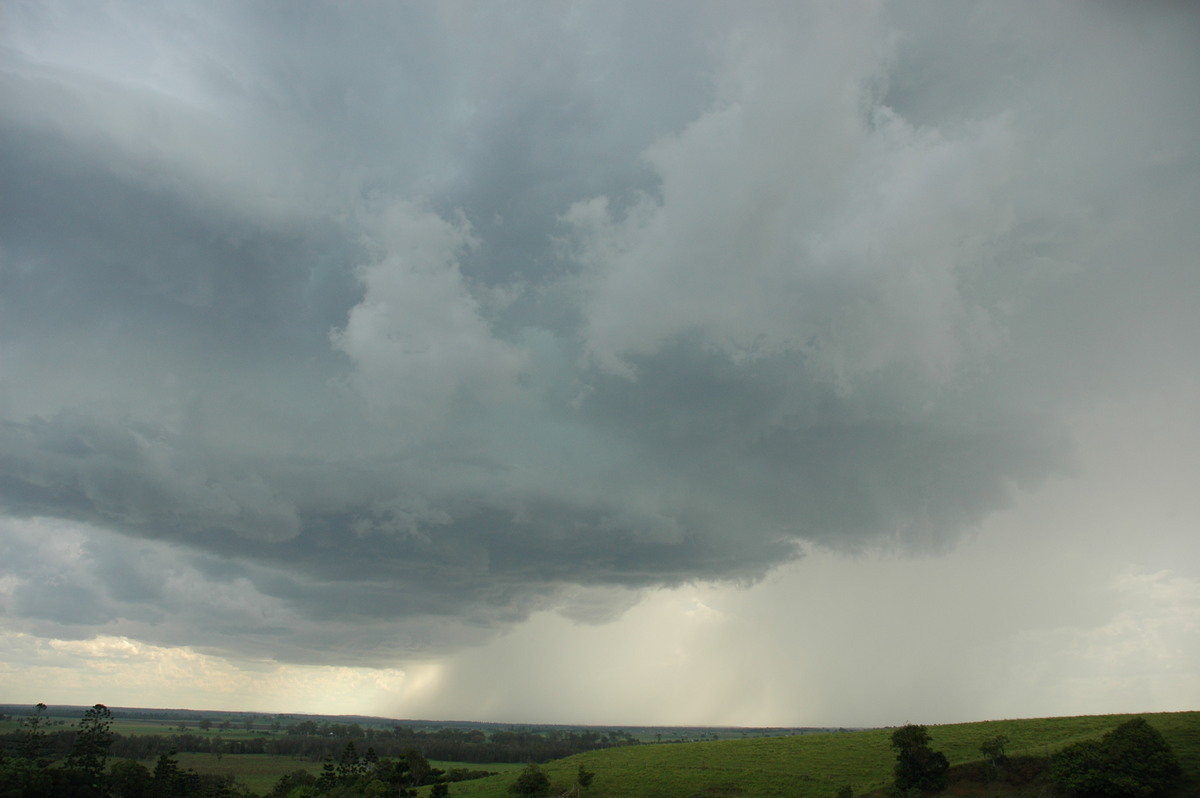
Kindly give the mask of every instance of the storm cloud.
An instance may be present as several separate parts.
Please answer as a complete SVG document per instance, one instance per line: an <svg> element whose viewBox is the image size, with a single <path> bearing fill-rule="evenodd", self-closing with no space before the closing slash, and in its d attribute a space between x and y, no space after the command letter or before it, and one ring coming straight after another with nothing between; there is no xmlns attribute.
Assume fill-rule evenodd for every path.
<svg viewBox="0 0 1200 798"><path fill-rule="evenodd" d="M908 554L947 552L1025 490L1076 467L1070 420L1142 386L1184 391L1199 337L1197 15L1171 4L724 4L412 5L10 3L0 37L0 497L6 625L20 632L77 639L102 634L280 662L382 665L476 643L545 609L593 624L619 617L645 589L703 581L750 584L814 546L846 554L880 546Z"/></svg>

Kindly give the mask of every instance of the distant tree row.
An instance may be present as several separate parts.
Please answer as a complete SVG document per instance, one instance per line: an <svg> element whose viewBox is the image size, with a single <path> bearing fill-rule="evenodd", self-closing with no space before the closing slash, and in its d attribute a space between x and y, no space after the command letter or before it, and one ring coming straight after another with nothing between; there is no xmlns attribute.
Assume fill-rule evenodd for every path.
<svg viewBox="0 0 1200 798"><path fill-rule="evenodd" d="M325 729L302 725L299 733L270 738L241 739L189 734L120 736L112 731L112 712L101 703L87 709L74 730L48 732L45 704L38 704L15 732L0 737L0 798L249 798L253 795L227 777L203 775L179 767L177 751L210 753L260 753L308 756L324 762L320 776L301 769L282 777L269 795L273 798L357 798L361 796L415 796L417 787L430 786L430 798L447 798L451 782L492 775L489 771L460 768L444 771L431 766L424 753L411 746L396 750L414 739L429 748L454 751L460 755L437 757L470 762L461 756L461 750L514 751L551 758L632 741L615 733L499 731L487 736L475 730L446 729L435 732L418 732L400 727L370 735L364 734L347 739L318 736ZM576 796L591 783L593 774L580 767L573 788ZM152 771L136 760L158 759ZM362 731L353 724L336 731ZM535 763L529 773L541 773ZM487 761L506 761L503 755Z"/></svg>
<svg viewBox="0 0 1200 798"><path fill-rule="evenodd" d="M247 798L254 795L227 776L202 775L180 767L174 750L160 752L153 771L132 758L115 759L112 751L119 737L112 732L112 713L101 703L86 710L76 729L67 733L70 743L65 755L54 754L48 743L65 739L60 733L48 734L45 729L45 704L38 704L16 733L0 738L0 798ZM327 755L320 776L301 769L282 777L269 795L273 798L349 798L389 796L413 798L418 787L432 785L430 798L448 798L450 781L492 775L488 772L459 769L448 772L432 767L423 754L411 749L396 757L382 757L370 746L361 755L353 740L348 740L335 758Z"/></svg>
<svg viewBox="0 0 1200 798"><path fill-rule="evenodd" d="M616 746L638 744L638 740L626 731L576 731L553 729L542 731L520 730L499 730L488 734L479 729L442 728L434 730L416 729L400 725L387 729L364 729L357 724L319 723L307 720L286 727L287 738L301 738L310 740L333 741L338 750L349 739L362 739L381 752L395 755L413 748L432 758L475 763L498 762L544 762L578 753ZM265 744L281 753L310 755L311 745L297 748L281 740L272 740Z"/></svg>
<svg viewBox="0 0 1200 798"><path fill-rule="evenodd" d="M130 735L112 734L109 748L111 757L150 760L165 752L224 754L267 754L305 758L315 762L337 756L349 741L356 741L361 751L370 746L382 757L400 757L414 749L431 758L472 763L507 762L544 762L583 752L620 745L636 744L638 740L623 732L570 731L554 730L535 732L520 730L495 731L489 735L480 730L457 729L419 730L398 726L391 729L364 729L356 724L317 724L311 721L304 721L290 727L287 734L248 738L197 733ZM43 716L39 728L41 746L46 756L58 759L67 755L74 743L76 732L72 730L46 731ZM19 733L0 736L0 748L15 746Z"/></svg>

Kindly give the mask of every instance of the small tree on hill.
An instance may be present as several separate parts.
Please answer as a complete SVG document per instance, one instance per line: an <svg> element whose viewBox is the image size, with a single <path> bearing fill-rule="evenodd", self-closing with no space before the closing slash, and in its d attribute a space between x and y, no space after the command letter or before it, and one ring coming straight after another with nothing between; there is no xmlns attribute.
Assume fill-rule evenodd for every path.
<svg viewBox="0 0 1200 798"><path fill-rule="evenodd" d="M1009 740L1005 735L999 735L994 738L983 743L980 747L980 751L984 756L989 758L994 766L1001 764L1005 758L1004 749Z"/></svg>
<svg viewBox="0 0 1200 798"><path fill-rule="evenodd" d="M1002 764L1007 760L1004 751L1005 746L1008 742L1008 738L1003 735L998 735L980 745L980 752L991 761L991 772L994 777L997 774Z"/></svg>
<svg viewBox="0 0 1200 798"><path fill-rule="evenodd" d="M595 772L586 770L584 764L580 763L578 769L576 779L576 795L578 796L581 790L587 790L591 785L595 776Z"/></svg>
<svg viewBox="0 0 1200 798"><path fill-rule="evenodd" d="M942 752L933 751L929 746L931 739L925 726L908 724L894 731L891 740L892 748L897 751L897 761L894 767L895 785L899 790L908 790L914 787L921 790L943 790L946 785L946 773L950 767L948 761Z"/></svg>

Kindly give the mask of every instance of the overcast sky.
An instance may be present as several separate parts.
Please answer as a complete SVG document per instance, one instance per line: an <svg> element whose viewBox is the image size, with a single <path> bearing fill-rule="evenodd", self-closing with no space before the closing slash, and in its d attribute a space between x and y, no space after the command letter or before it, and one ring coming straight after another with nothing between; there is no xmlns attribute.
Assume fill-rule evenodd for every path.
<svg viewBox="0 0 1200 798"><path fill-rule="evenodd" d="M595 724L865 725L1200 708L1200 14L1191 3L706 3L700 2L488 3L80 2L9 0L0 12L0 700Z"/></svg>

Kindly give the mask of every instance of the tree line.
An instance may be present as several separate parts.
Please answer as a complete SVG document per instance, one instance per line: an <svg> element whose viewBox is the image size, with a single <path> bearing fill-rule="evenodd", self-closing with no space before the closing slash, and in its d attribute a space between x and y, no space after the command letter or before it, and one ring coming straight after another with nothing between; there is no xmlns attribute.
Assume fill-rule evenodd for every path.
<svg viewBox="0 0 1200 798"><path fill-rule="evenodd" d="M370 747L381 757L399 757L414 749L429 758L478 764L493 762L545 762L578 753L621 745L638 744L637 740L626 732L570 731L557 729L544 731L500 730L487 734L480 730L447 728L427 730L398 726L387 729L363 728L357 724L304 722L287 727L285 735L238 737L184 732L157 734L111 734L110 754L113 758L148 760L168 751L214 754L266 754L305 758L313 762L339 756L348 742L355 741L360 751ZM40 744L47 755L57 759L68 755L78 732L72 729L47 731L44 717L39 715ZM0 737L0 748L13 748L23 733L19 731Z"/></svg>
<svg viewBox="0 0 1200 798"><path fill-rule="evenodd" d="M39 703L18 731L0 738L0 798L239 798L257 798L230 776L203 775L179 766L176 749L159 752L153 770L135 760L147 751L123 749L116 744L136 739L123 738L112 731L112 712L100 703L86 710L74 731L48 733L44 724L46 706ZM432 785L431 798L448 798L450 782L492 774L462 769L447 771L432 767L424 755L412 748L396 756L381 756L372 746L361 752L352 739L345 742L336 757L327 754L319 776L302 769L282 776L269 794L270 798L351 798L387 796L413 798L418 787ZM222 743L249 742L208 738ZM197 741L205 738L187 735Z"/></svg>
<svg viewBox="0 0 1200 798"><path fill-rule="evenodd" d="M509 730L486 735L477 730L447 729L424 731L397 726L386 730L364 730L356 725L301 723L287 735L238 739L216 735L182 734L122 735L112 731L113 713L103 704L88 708L74 730L51 730L44 704L38 704L15 732L0 736L0 798L241 798L252 798L252 794L228 776L203 775L181 768L176 757L179 752L218 754L270 754L305 758L324 762L319 776L301 768L280 778L269 797L354 798L361 796L415 796L417 787L432 785L430 798L446 798L453 782L493 775L490 771L465 768L445 770L432 767L426 756L465 762L518 761L547 761L583 751L637 742L624 733ZM575 790L589 785L592 775L580 768ZM153 770L139 763L158 757Z"/></svg>
<svg viewBox="0 0 1200 798"><path fill-rule="evenodd" d="M76 729L69 734L69 746L60 758L53 745L65 739L61 733L49 734L44 727L46 705L38 704L16 734L6 735L0 748L0 797L5 798L145 798L251 798L249 793L234 783L231 777L205 776L180 769L171 752L161 753L153 771L131 759L110 763L110 749L116 735L111 731L112 715L106 706L98 704L86 710Z"/></svg>

